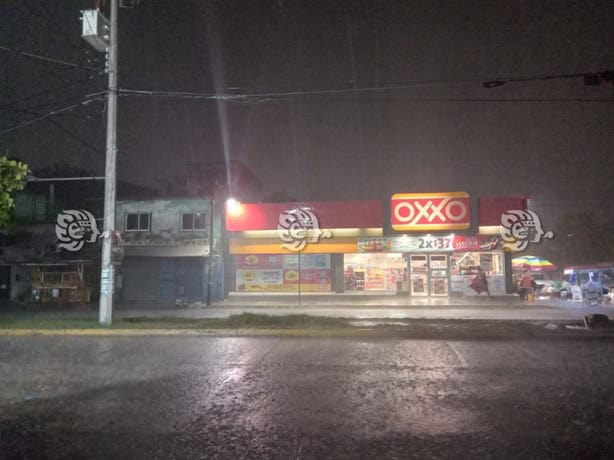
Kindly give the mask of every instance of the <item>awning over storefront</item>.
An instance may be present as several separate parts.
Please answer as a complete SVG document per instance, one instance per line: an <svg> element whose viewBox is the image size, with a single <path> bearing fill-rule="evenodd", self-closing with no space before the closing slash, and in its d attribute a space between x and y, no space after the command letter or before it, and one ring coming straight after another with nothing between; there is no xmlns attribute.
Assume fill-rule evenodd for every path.
<svg viewBox="0 0 614 460"><path fill-rule="evenodd" d="M272 238L268 239L264 238L252 239L231 239L229 243L229 248L230 254L297 254L288 249L281 244L279 239ZM358 238L354 237L340 238L342 237L323 240L316 244L307 244L301 252L309 254L354 253L358 252Z"/></svg>

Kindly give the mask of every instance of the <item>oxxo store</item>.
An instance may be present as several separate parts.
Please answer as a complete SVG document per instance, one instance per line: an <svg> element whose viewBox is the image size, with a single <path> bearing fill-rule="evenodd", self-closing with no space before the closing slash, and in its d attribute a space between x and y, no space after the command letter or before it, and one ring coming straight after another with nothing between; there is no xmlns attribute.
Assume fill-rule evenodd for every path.
<svg viewBox="0 0 614 460"><path fill-rule="evenodd" d="M237 292L268 292L407 293L412 296L447 296L453 294L476 295L469 286L479 267L486 271L491 294L504 294L506 272L503 245L499 237L451 233L469 228L470 219L469 198L463 191L446 194L395 194L391 203L391 230L402 234L384 236L382 207L380 201L244 204L227 212L226 223L229 239L230 259L227 264L227 285Z"/></svg>
<svg viewBox="0 0 614 460"><path fill-rule="evenodd" d="M466 192L447 192L445 193L397 193L392 196L390 206L390 221L392 231L403 235L385 237L380 244L367 240L362 240L359 244L360 249L370 251L373 246L392 253L402 253L407 263L408 292L412 296L448 296L452 294L469 296L478 294L469 286L480 269L485 272L491 294L501 295L506 293L506 257L503 248L503 242L498 236L461 234L471 228L471 204L469 196Z"/></svg>

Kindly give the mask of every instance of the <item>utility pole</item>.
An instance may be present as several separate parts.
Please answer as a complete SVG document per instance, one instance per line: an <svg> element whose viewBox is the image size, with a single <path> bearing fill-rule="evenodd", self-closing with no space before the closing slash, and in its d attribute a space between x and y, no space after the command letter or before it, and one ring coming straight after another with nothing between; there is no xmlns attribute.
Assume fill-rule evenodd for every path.
<svg viewBox="0 0 614 460"><path fill-rule="evenodd" d="M117 87L118 55L118 0L111 0L110 5L111 9L110 20L110 36L108 50L108 96L107 119L105 179L103 240L102 247L101 278L99 309L99 321L101 325L110 326L112 321L114 282L114 267L111 260L113 237L115 229L116 185L116 153Z"/></svg>

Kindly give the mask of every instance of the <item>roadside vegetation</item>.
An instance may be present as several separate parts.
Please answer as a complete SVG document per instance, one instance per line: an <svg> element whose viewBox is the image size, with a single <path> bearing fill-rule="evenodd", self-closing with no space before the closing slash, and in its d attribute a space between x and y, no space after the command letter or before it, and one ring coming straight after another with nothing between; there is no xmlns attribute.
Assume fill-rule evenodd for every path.
<svg viewBox="0 0 614 460"><path fill-rule="evenodd" d="M106 331L120 335L184 335L197 334L291 336L374 336L403 339L444 340L487 340L491 341L516 339L521 340L553 340L573 337L584 338L614 339L614 328L589 330L579 321L571 321L550 323L506 320L502 321L480 320L372 319L367 320L313 316L302 314L280 315L281 316L244 313L224 318L205 318L147 317L115 318L111 327L100 326L97 317L72 317L27 315L21 314L0 316L0 335L62 334L93 335L106 335Z"/></svg>
<svg viewBox="0 0 614 460"><path fill-rule="evenodd" d="M188 329L192 330L207 329L264 328L339 328L352 327L347 319L312 316L297 314L293 315L273 316L245 313L224 318L212 318L204 319L165 317L159 318L139 317L114 319L111 329ZM110 329L104 326L100 325L97 318L26 317L21 315L15 316L1 317L0 329Z"/></svg>

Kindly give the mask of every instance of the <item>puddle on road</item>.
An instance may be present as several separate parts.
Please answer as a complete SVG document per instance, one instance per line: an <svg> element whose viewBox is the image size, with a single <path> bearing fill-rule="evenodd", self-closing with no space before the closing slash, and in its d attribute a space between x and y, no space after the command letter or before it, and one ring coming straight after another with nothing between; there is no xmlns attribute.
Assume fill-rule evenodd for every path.
<svg viewBox="0 0 614 460"><path fill-rule="evenodd" d="M350 321L350 325L357 327L371 327L380 325L391 326L408 326L408 323L397 321L398 322L390 321L368 321Z"/></svg>

